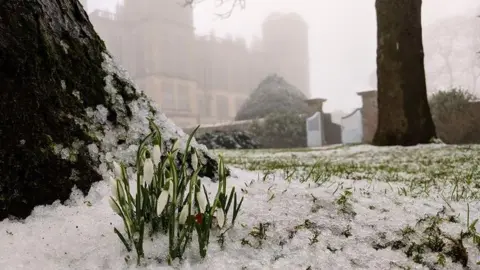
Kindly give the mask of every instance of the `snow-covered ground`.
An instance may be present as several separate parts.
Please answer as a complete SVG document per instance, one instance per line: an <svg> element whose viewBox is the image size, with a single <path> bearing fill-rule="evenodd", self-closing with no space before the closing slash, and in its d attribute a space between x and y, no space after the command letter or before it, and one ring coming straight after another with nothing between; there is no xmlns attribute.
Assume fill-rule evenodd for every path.
<svg viewBox="0 0 480 270"><path fill-rule="evenodd" d="M232 175L229 180L245 198L236 226L219 237L219 233L212 234L207 257L203 260L199 258L196 237L183 262L175 261L173 267L177 269L404 269L464 269L460 263L465 262L470 269L480 269L480 243L474 244L475 231L459 240L462 230L467 232L467 218L471 223L480 216L479 192L480 186L480 146L453 146L437 145L403 148L399 147L377 148L370 146L333 146L311 150L239 151L219 151L232 168ZM0 224L0 269L136 269L134 253L128 254L112 228L123 228L121 219L113 213L108 204L110 189L108 182L101 182L94 185L86 198L74 191L68 203L37 207L29 218L23 221L3 220ZM146 242L146 269L172 269L166 263L167 237L160 237ZM216 192L216 183L204 181L209 191Z"/></svg>

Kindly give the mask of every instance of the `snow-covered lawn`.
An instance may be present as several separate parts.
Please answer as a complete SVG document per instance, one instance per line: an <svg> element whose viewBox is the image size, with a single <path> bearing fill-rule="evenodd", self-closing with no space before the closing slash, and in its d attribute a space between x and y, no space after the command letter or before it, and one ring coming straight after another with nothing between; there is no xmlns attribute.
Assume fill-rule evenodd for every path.
<svg viewBox="0 0 480 270"><path fill-rule="evenodd" d="M179 269L435 269L463 269L462 262L470 269L480 269L480 242L473 225L469 231L467 224L480 217L480 146L455 146L435 145L404 148L398 147L378 148L360 145L356 146L332 146L324 148L304 150L246 151L219 151L232 168L228 186L234 185L245 198L236 226L221 235L217 233L212 234L207 257L203 260L199 259L196 237L183 262L175 261L173 267ZM94 185L86 198L74 191L68 204L36 207L31 216L24 221L5 220L0 223L0 269L135 269L135 254L128 254L112 228L123 228L122 221L109 207L110 186L106 181ZM146 269L171 269L164 260L167 253L167 237L160 237L145 242ZM208 191L216 192L216 184L204 180ZM471 233L461 236L462 231Z"/></svg>

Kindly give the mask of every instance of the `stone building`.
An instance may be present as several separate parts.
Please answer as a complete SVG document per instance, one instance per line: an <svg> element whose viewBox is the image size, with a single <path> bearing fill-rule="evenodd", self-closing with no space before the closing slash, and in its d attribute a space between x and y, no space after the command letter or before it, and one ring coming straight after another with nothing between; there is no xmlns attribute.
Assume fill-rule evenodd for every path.
<svg viewBox="0 0 480 270"><path fill-rule="evenodd" d="M292 13L288 14L278 13L274 13L267 17L262 26L263 40L263 44L266 49L264 52L269 60L267 63L270 64L269 68L276 71L276 73L283 77L290 83L298 88L308 97L310 97L310 92L309 81L310 83L309 59L308 26L300 15Z"/></svg>
<svg viewBox="0 0 480 270"><path fill-rule="evenodd" d="M262 39L256 41L254 46L248 47L244 39L218 39L213 34L206 36L196 36L193 21L193 10L189 7L183 7L175 0L124 0L122 5L118 5L115 13L96 10L88 17L114 57L129 73L135 83L160 105L168 117L181 127L185 127L200 124L208 124L232 120L243 102L263 78L272 73L277 73L301 90L309 97L309 74L308 29L306 24L298 14L273 14L266 19L262 29Z"/></svg>

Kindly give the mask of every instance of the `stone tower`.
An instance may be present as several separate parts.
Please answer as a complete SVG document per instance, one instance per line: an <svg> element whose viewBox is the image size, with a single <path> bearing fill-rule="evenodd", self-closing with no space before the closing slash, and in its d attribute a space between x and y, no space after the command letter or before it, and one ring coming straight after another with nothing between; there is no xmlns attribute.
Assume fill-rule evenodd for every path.
<svg viewBox="0 0 480 270"><path fill-rule="evenodd" d="M301 16L295 13L273 13L267 17L262 26L263 44L263 48L267 56L270 66L269 70L276 73L301 90L307 97L311 97L310 90L310 69L308 37L308 26Z"/></svg>
<svg viewBox="0 0 480 270"><path fill-rule="evenodd" d="M177 0L124 0L123 5L117 8L116 18L123 27L122 31L123 35L121 52L123 65L128 68L136 82L140 83L145 80L151 81L151 78L159 75L173 77L179 76L187 79L191 73L191 66L187 64L192 57L194 43L193 9L181 6Z"/></svg>

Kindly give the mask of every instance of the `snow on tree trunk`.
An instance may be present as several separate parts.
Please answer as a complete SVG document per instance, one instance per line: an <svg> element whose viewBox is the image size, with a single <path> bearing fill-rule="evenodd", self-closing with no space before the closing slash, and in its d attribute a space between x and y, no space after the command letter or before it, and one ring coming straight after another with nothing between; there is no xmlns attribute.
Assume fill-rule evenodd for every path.
<svg viewBox="0 0 480 270"><path fill-rule="evenodd" d="M0 220L10 215L22 218L28 216L36 205L49 204L57 200L64 201L68 199L74 185L85 194L94 182L102 180L111 174L111 161L116 160L129 166L128 173L134 175L133 165L139 140L150 132L147 118L154 118L167 144L171 144L173 139L181 137L181 146L185 144L187 136L160 112L160 108L135 87L125 72L119 69L107 52L103 42L95 32L84 9L77 0L34 0L28 1L4 0L0 10ZM203 145L199 145L194 141L192 146L200 150L200 160L205 166L202 175L214 179L217 165L216 159Z"/></svg>
<svg viewBox="0 0 480 270"><path fill-rule="evenodd" d="M377 28L377 65L378 87L378 121L377 130L372 143L378 145L413 145L421 143L427 143L436 136L434 123L433 123L427 98L424 65L424 56L422 40L421 11L422 0L405 0L401 1L383 0L376 0Z"/></svg>

